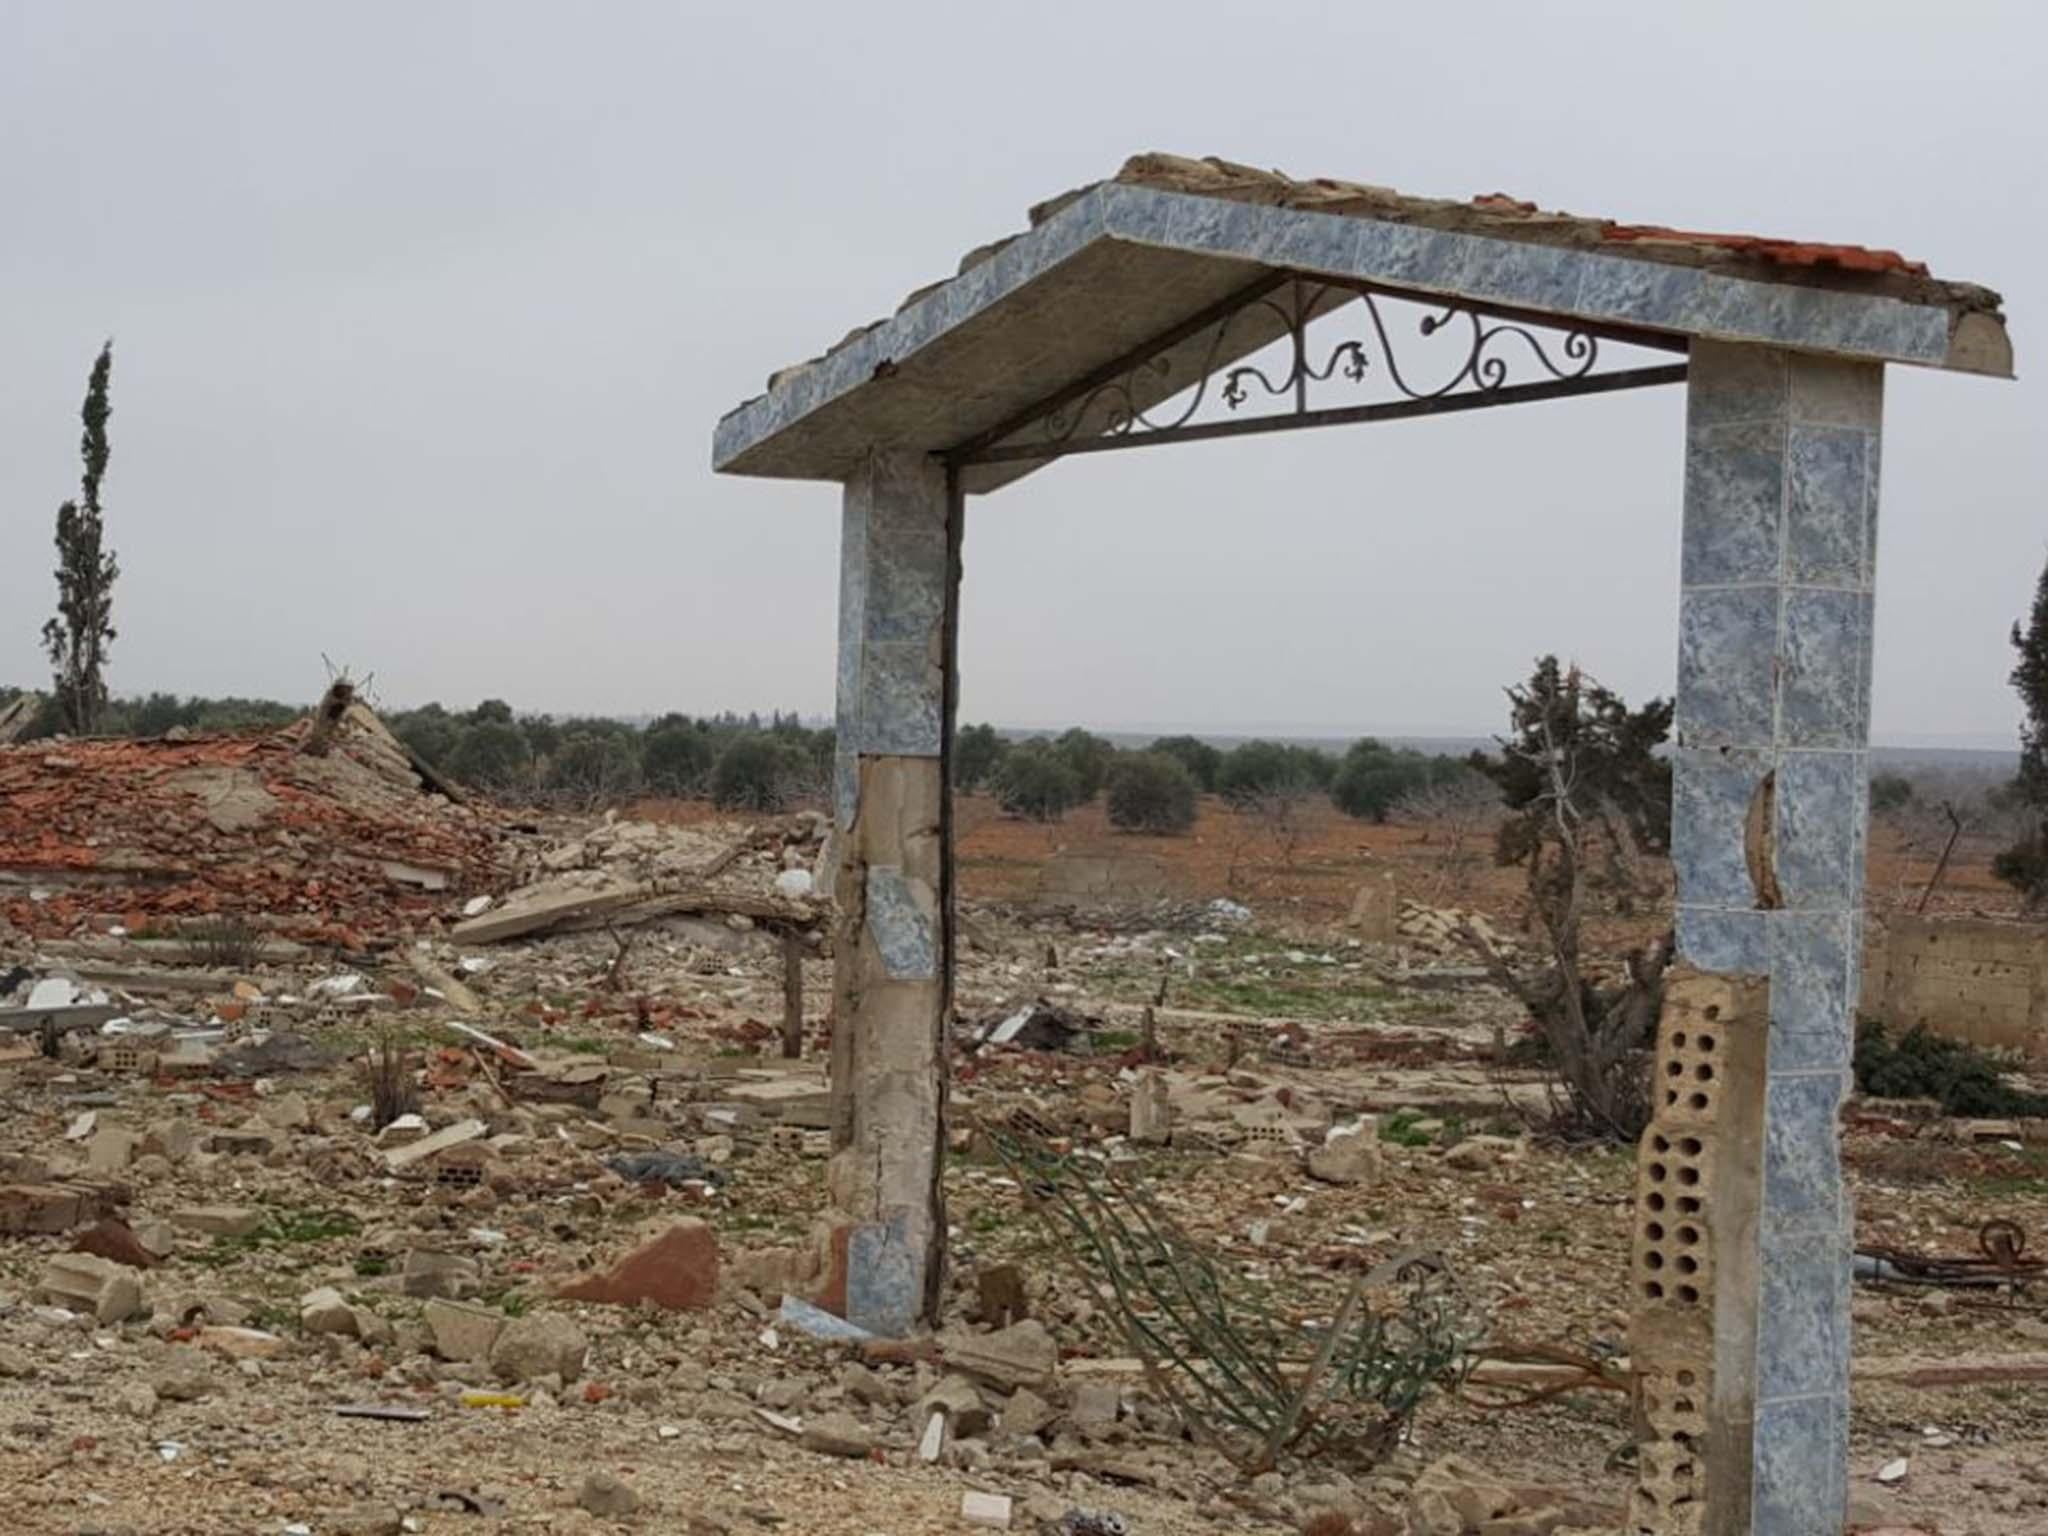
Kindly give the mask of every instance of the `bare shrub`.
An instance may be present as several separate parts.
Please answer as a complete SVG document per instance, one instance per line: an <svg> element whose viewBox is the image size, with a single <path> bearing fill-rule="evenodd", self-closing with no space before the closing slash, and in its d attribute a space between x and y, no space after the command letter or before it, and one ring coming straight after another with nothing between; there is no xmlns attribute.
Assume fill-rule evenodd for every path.
<svg viewBox="0 0 2048 1536"><path fill-rule="evenodd" d="M1421 829L1423 846L1430 848L1431 902L1462 895L1469 886L1473 872L1483 861L1483 849L1494 837L1506 814L1498 787L1476 772L1464 770L1444 779L1412 789L1400 797L1390 809L1389 819L1396 824Z"/></svg>
<svg viewBox="0 0 2048 1536"><path fill-rule="evenodd" d="M237 916L222 916L205 921L187 930L184 939L192 956L200 964L209 968L227 970L246 970L254 964L260 951L261 938L256 929L244 918Z"/></svg>
<svg viewBox="0 0 2048 1536"><path fill-rule="evenodd" d="M1907 795L1887 794L1881 810L1873 796L1873 821L1891 838L1896 857L1896 875L1888 900L1899 911L1926 912L1956 863L1990 858L1994 850L2022 834L2025 819L2001 776L1965 769L1929 769L1894 777L1911 786Z"/></svg>
<svg viewBox="0 0 2048 1536"><path fill-rule="evenodd" d="M381 1130L403 1116L420 1112L421 1100L411 1056L389 1031L381 1034L365 1057L364 1080L371 1101L373 1130Z"/></svg>
<svg viewBox="0 0 2048 1536"><path fill-rule="evenodd" d="M1256 882L1252 878L1253 854L1265 853L1264 862L1285 872L1293 869L1302 845L1313 831L1316 811L1328 801L1321 791L1306 782L1283 781L1261 789L1243 791L1230 799L1236 815L1225 886L1238 899L1251 894Z"/></svg>

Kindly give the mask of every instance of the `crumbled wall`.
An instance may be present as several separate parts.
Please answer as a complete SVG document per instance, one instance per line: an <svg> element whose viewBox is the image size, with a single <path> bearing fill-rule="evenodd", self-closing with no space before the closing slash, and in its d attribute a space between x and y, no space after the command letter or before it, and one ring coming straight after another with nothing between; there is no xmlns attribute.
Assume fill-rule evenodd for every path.
<svg viewBox="0 0 2048 1536"><path fill-rule="evenodd" d="M1939 1033L1989 1047L2019 1051L2033 1060L2048 1060L2048 927L1970 919L1905 917L1890 919L1885 934L1867 948L1860 1011L1902 1031L1921 1024Z"/></svg>

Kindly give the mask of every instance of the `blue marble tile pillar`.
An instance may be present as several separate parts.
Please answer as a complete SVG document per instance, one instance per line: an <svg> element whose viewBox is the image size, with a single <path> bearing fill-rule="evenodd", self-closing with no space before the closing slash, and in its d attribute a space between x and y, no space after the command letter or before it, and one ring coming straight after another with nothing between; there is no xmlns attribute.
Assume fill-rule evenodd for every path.
<svg viewBox="0 0 2048 1536"><path fill-rule="evenodd" d="M1756 1226L1753 1267L1743 1265L1755 1329L1748 1522L1727 1527L1761 1536L1833 1536L1845 1518L1848 1407L1850 1215L1839 1169L1837 1111L1847 1085L1862 925L1872 604L1883 366L1811 358L1761 346L1694 341L1691 352L1686 440L1673 832L1679 960L1705 971L1769 977L1769 1019L1761 1125L1753 1126Z"/></svg>
<svg viewBox="0 0 2048 1536"><path fill-rule="evenodd" d="M933 1319L941 1287L946 1231L940 1182L945 1084L945 1020L950 1004L952 906L950 828L945 785L958 580L958 504L943 469L923 455L874 451L844 487L835 778L835 1022L832 1051L833 1145L827 1176L839 1234L834 1244L847 1319L887 1336Z"/></svg>

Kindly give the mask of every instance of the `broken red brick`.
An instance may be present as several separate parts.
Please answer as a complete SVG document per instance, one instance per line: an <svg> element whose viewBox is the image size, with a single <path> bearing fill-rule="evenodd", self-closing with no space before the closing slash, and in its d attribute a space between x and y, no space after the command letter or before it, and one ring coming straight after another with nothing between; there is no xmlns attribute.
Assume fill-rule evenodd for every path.
<svg viewBox="0 0 2048 1536"><path fill-rule="evenodd" d="M715 1303L718 1288L719 1256L716 1235L707 1223L692 1218L676 1222L659 1236L616 1261L609 1269L581 1277L557 1288L556 1294L563 1299L630 1306L646 1302L671 1310L701 1310Z"/></svg>
<svg viewBox="0 0 2048 1536"><path fill-rule="evenodd" d="M161 1263L161 1258L145 1247L127 1223L114 1218L107 1218L79 1234L70 1251L94 1255L131 1268L150 1269Z"/></svg>

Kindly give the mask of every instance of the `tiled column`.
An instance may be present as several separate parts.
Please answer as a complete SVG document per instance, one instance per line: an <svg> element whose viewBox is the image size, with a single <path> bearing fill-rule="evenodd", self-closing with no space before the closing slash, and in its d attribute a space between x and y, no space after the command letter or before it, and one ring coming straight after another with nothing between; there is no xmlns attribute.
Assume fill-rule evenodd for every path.
<svg viewBox="0 0 2048 1536"><path fill-rule="evenodd" d="M1883 368L1813 358L1762 347L1697 341L1692 345L1688 403L1673 832L1679 959L1700 970L1770 978L1761 1122L1743 1129L1754 1141L1754 1258L1723 1277L1743 1289L1716 1309L1721 1351L1752 1327L1710 1441L1720 1456L1749 1459L1748 1513L1717 1509L1711 1528L1773 1536L1831 1536L1842 1528L1846 1498L1851 1221L1840 1172L1836 1113L1847 1083L1861 942L1872 602Z"/></svg>
<svg viewBox="0 0 2048 1536"><path fill-rule="evenodd" d="M924 456L875 451L845 485L842 537L835 803L837 860L832 1071L833 1147L828 1180L841 1229L845 1316L881 1334L900 1334L936 1311L947 1232L940 1184L945 1084L945 1019L950 1005L952 905L946 751L950 735L959 519L944 471Z"/></svg>

